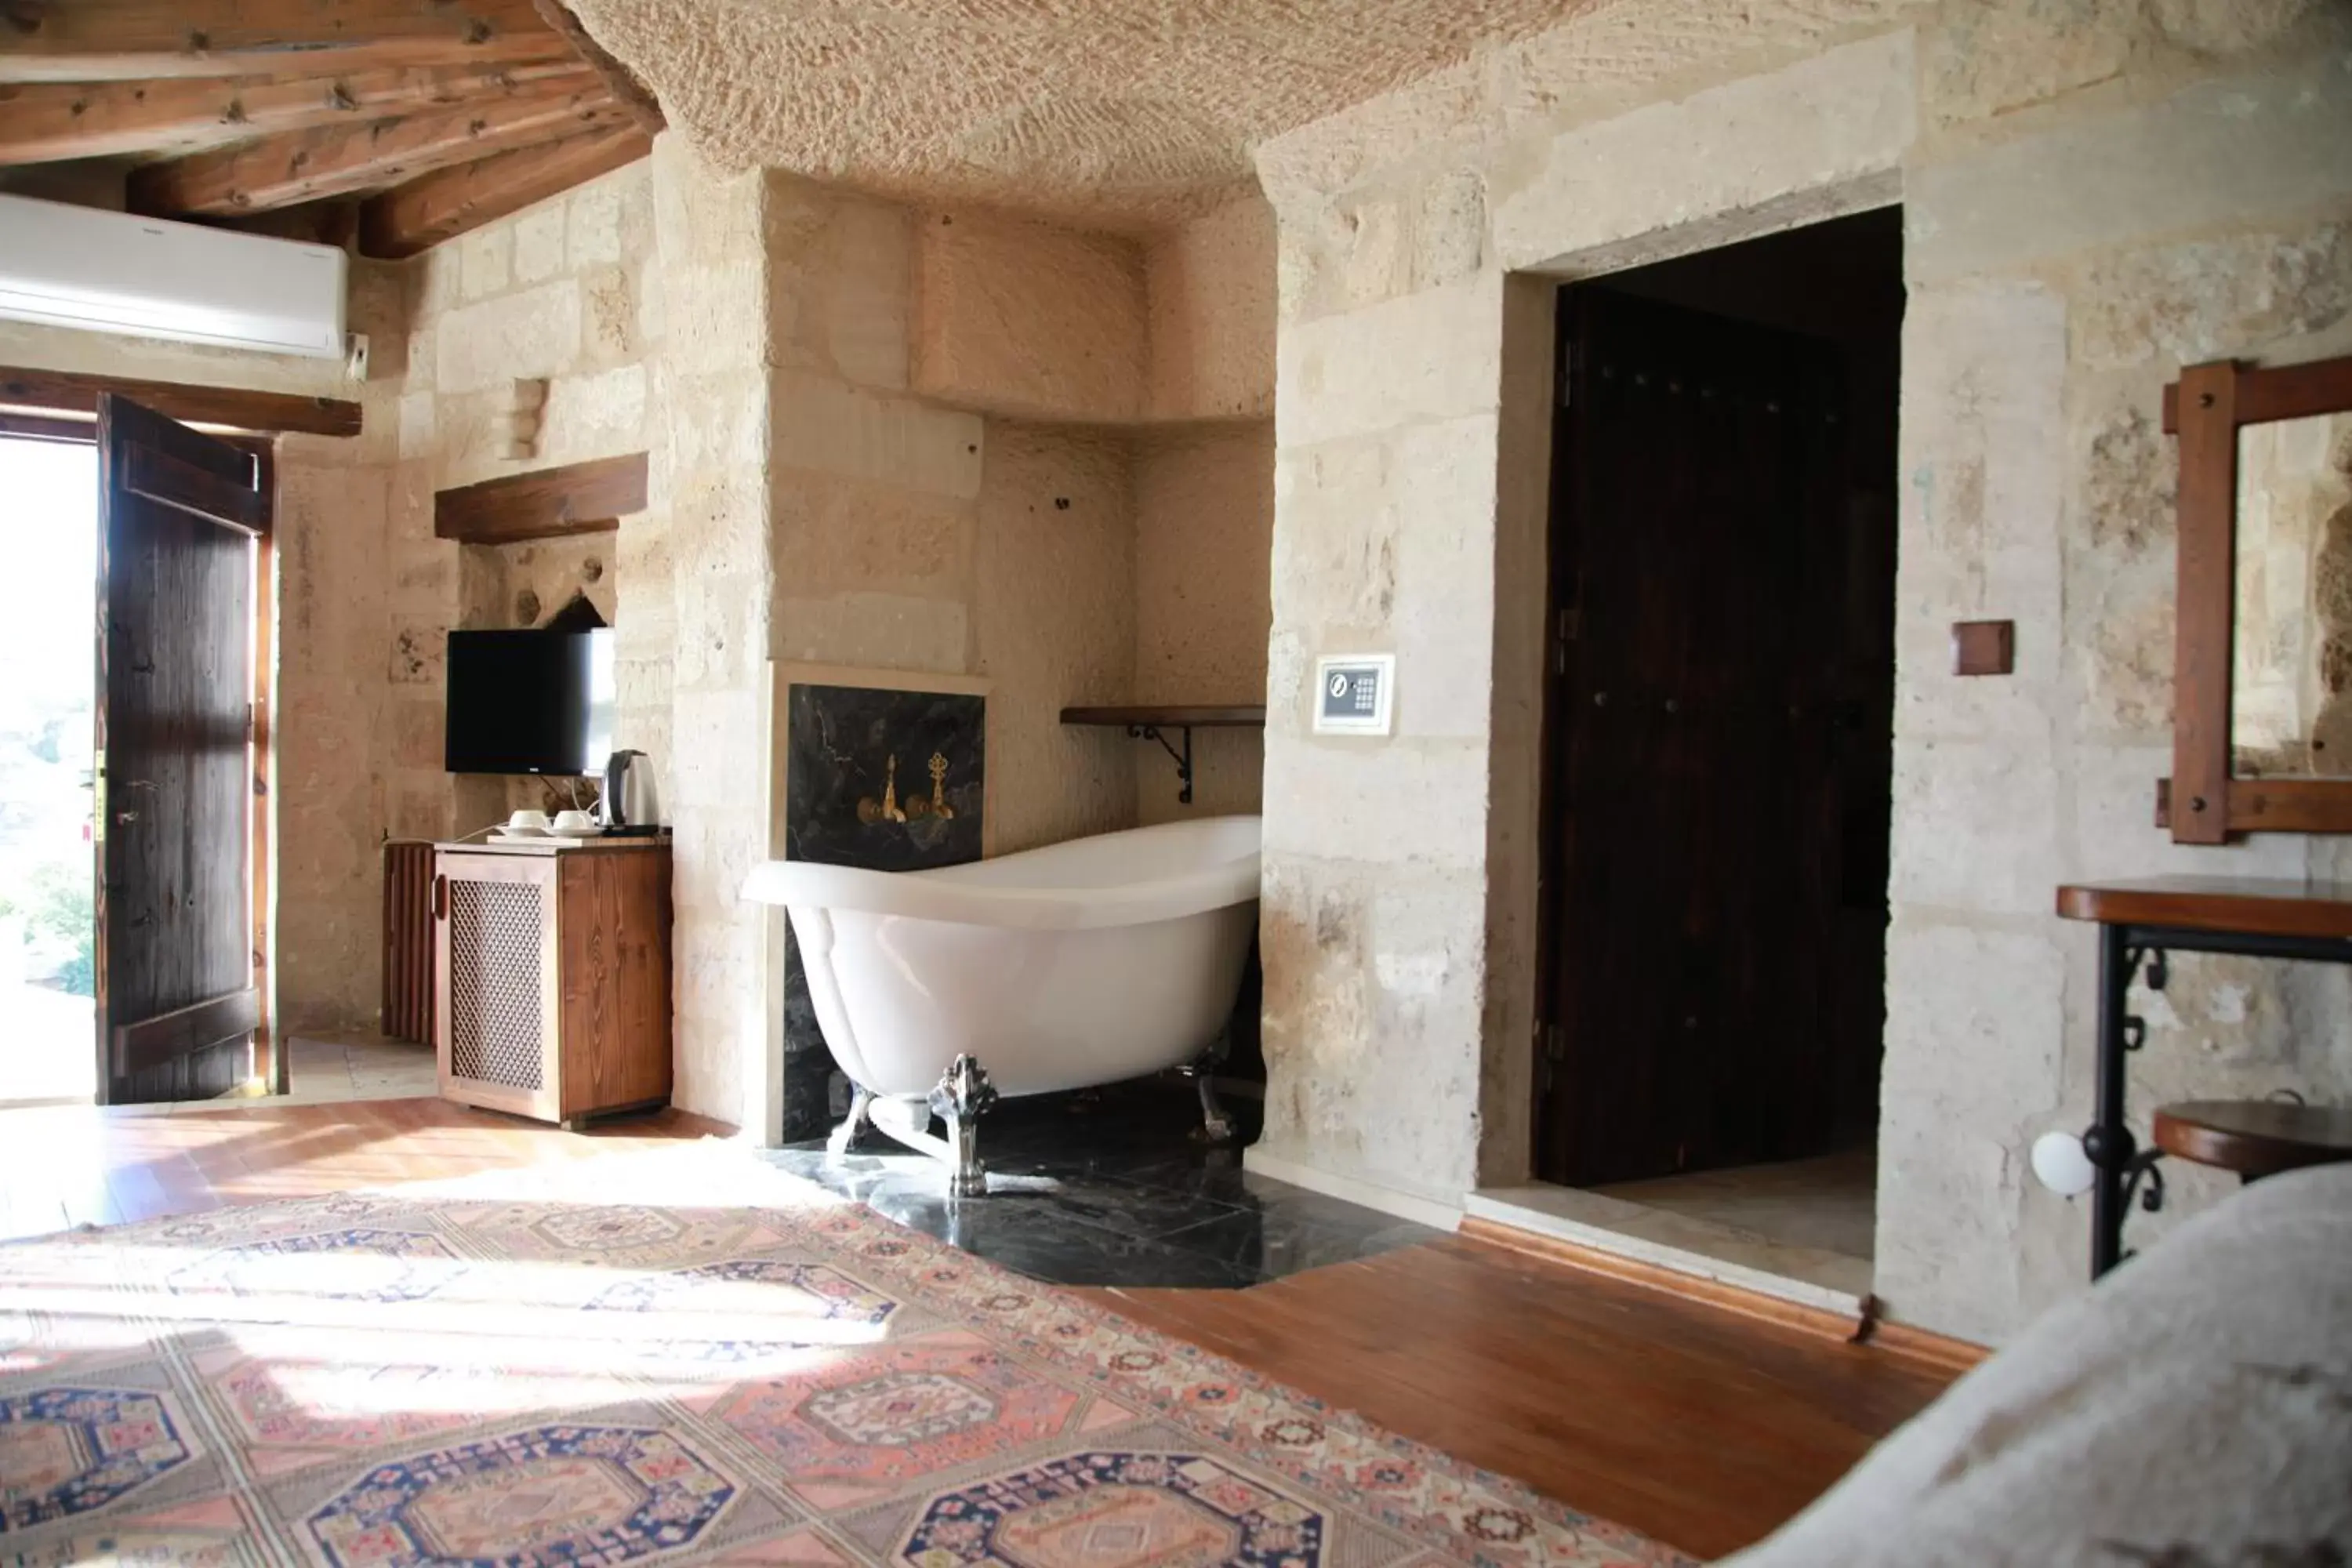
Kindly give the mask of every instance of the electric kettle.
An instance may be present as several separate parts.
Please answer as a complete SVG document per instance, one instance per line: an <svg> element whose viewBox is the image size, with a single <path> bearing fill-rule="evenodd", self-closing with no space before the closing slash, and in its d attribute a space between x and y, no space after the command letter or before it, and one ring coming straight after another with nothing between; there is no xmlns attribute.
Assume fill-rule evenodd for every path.
<svg viewBox="0 0 2352 1568"><path fill-rule="evenodd" d="M597 808L598 820L609 835L652 835L659 832L659 804L651 765L645 752L625 748L612 752L604 766L602 795Z"/></svg>

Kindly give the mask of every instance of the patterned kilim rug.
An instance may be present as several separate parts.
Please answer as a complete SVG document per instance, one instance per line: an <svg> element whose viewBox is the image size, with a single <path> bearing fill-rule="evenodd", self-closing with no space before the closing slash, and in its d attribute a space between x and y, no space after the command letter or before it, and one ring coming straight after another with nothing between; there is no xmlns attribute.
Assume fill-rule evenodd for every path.
<svg viewBox="0 0 2352 1568"><path fill-rule="evenodd" d="M887 1563L919 1568L1377 1568L1679 1563L1676 1554L1245 1371L841 1203L723 1144L534 1172L273 1205L30 1241L0 1249L0 1563L417 1564Z"/></svg>

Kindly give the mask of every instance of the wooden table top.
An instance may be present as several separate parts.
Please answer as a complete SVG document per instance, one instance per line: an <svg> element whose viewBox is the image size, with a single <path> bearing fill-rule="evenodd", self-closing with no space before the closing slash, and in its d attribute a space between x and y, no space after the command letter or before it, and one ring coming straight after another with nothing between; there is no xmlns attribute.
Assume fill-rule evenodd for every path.
<svg viewBox="0 0 2352 1568"><path fill-rule="evenodd" d="M2266 1100L2216 1100L2173 1103L2157 1110L2153 1130L2156 1145L2173 1156L2231 1171L2252 1179L2308 1165L2352 1161L2352 1109Z"/></svg>
<svg viewBox="0 0 2352 1568"><path fill-rule="evenodd" d="M2112 924L2127 924L2231 933L2352 940L2352 883L2199 877L2171 877L2059 887L2055 911L2063 918Z"/></svg>
<svg viewBox="0 0 2352 1568"><path fill-rule="evenodd" d="M675 840L667 830L658 835L619 835L582 837L558 835L530 838L491 838L434 843L433 848L441 852L533 857L551 857L560 854L626 852L670 848Z"/></svg>

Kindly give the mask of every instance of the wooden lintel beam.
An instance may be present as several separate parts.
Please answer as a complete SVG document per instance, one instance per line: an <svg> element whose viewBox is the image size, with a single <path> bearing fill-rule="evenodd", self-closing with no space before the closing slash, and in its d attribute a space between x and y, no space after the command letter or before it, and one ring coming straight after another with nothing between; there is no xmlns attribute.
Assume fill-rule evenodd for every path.
<svg viewBox="0 0 2352 1568"><path fill-rule="evenodd" d="M439 538L474 543L497 544L615 530L618 517L642 511L647 503L647 455L642 452L504 477L435 494L435 533Z"/></svg>
<svg viewBox="0 0 2352 1568"><path fill-rule="evenodd" d="M667 128L666 118L655 96L629 68L610 54L580 22L564 0L535 0L537 12L545 24L566 41L580 58L604 80L612 97L627 110L641 130L649 135L657 135Z"/></svg>
<svg viewBox="0 0 2352 1568"><path fill-rule="evenodd" d="M539 84L501 100L352 126L292 132L135 170L128 187L131 210L160 216L221 216L257 212L397 184L433 170L625 122L625 114L591 74L585 81L569 78Z"/></svg>
<svg viewBox="0 0 2352 1568"><path fill-rule="evenodd" d="M362 406L354 401L25 368L0 366L0 408L50 414L95 416L100 394L115 392L169 417L189 423L245 431L350 437L362 432Z"/></svg>
<svg viewBox="0 0 2352 1568"><path fill-rule="evenodd" d="M0 0L0 82L87 81L257 74L320 74L394 67L445 66L544 58L563 47L540 19L532 0L233 0L192 16L184 0Z"/></svg>
<svg viewBox="0 0 2352 1568"><path fill-rule="evenodd" d="M319 77L246 77L119 82L0 84L0 164L23 164L71 159L195 152L262 135L359 124L392 115L481 103L543 89L550 81L580 86L594 79L588 65L569 55L537 60L388 69Z"/></svg>
<svg viewBox="0 0 2352 1568"><path fill-rule="evenodd" d="M625 125L526 150L503 153L429 174L368 200L360 210L360 242L362 255L386 259L405 258L642 158L651 151L650 139L635 127Z"/></svg>

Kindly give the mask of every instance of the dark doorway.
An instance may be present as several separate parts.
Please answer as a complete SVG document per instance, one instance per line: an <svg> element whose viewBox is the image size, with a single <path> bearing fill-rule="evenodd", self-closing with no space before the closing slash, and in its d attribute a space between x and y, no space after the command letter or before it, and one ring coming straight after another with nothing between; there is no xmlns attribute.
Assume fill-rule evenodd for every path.
<svg viewBox="0 0 2352 1568"><path fill-rule="evenodd" d="M1537 1163L1543 1180L1584 1187L1866 1151L1875 1137L1882 1026L1890 788L1899 334L1903 306L1901 213L1889 208L1565 288L1560 308L1561 399L1556 416L1551 537L1554 655L1548 689L1543 865L1545 973Z"/></svg>

